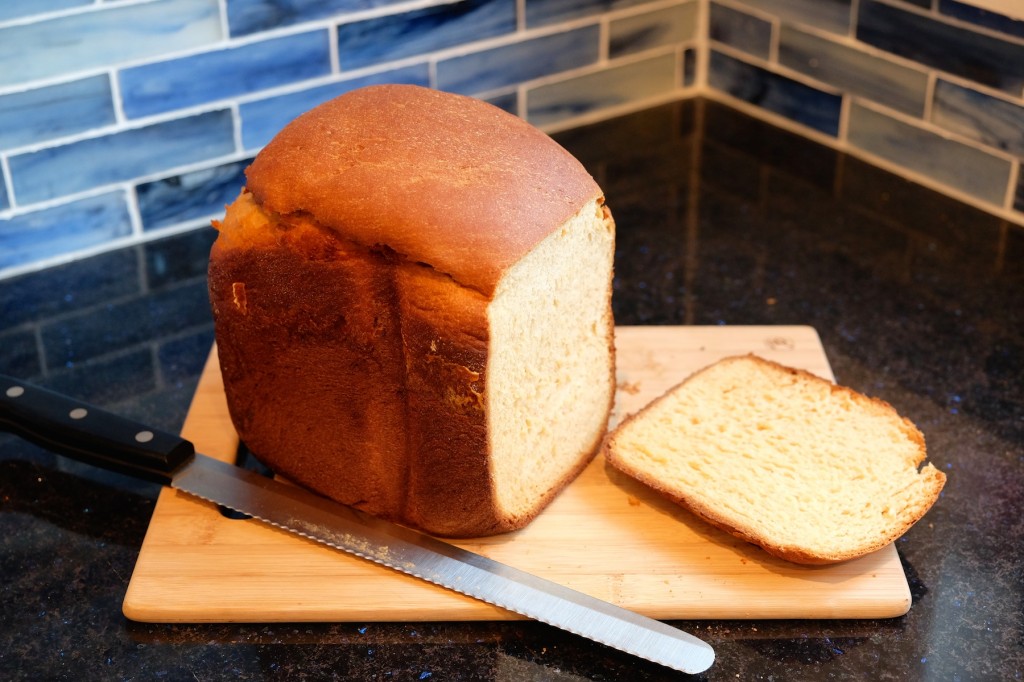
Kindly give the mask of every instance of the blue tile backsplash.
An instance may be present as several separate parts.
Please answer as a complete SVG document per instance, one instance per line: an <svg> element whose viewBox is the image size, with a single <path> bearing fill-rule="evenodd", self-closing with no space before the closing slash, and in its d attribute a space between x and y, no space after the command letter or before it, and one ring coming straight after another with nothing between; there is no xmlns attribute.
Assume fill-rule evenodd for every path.
<svg viewBox="0 0 1024 682"><path fill-rule="evenodd" d="M551 130L694 94L713 97L888 168L1024 225L1024 20L952 0L344 0L3 0L0 4L0 277L175 231L202 228L236 196L251 158L288 121L320 102L362 85L389 82L411 83L478 96Z"/></svg>

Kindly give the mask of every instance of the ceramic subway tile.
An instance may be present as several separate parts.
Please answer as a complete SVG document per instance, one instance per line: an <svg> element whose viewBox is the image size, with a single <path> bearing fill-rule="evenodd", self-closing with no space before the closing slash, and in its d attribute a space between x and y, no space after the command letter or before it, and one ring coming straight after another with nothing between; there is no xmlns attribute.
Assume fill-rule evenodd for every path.
<svg viewBox="0 0 1024 682"><path fill-rule="evenodd" d="M936 83L932 111L932 121L942 127L989 146L1024 158L1024 106L979 92L939 78Z"/></svg>
<svg viewBox="0 0 1024 682"><path fill-rule="evenodd" d="M851 23L851 0L734 0L739 3L780 18L784 21L810 25L831 32L844 35L848 33Z"/></svg>
<svg viewBox="0 0 1024 682"><path fill-rule="evenodd" d="M640 5L652 0L525 0L525 15L527 27L545 26L567 21L598 15L604 12Z"/></svg>
<svg viewBox="0 0 1024 682"><path fill-rule="evenodd" d="M248 150L254 150L265 145L285 125L298 115L325 101L353 89L373 84L392 83L402 83L428 86L430 81L427 64L418 64L411 66L362 77L339 81L287 94L275 96L242 104L239 108L241 121L243 147Z"/></svg>
<svg viewBox="0 0 1024 682"><path fill-rule="evenodd" d="M765 60L769 58L772 34L771 22L716 3L711 3L710 12L709 35L710 39L724 44Z"/></svg>
<svg viewBox="0 0 1024 682"><path fill-rule="evenodd" d="M347 70L426 53L514 32L516 28L516 11L515 0L468 0L452 5L440 5L399 14L350 23L342 23L337 27L339 60L342 69Z"/></svg>
<svg viewBox="0 0 1024 682"><path fill-rule="evenodd" d="M10 267L57 256L100 244L121 237L129 236L132 229L124 192L116 191L42 210L15 216L7 220L0 221L0 268Z"/></svg>
<svg viewBox="0 0 1024 682"><path fill-rule="evenodd" d="M838 135L841 97L815 88L716 51L712 50L708 76L710 85L732 96L755 105L831 136Z"/></svg>
<svg viewBox="0 0 1024 682"><path fill-rule="evenodd" d="M831 40L784 24L781 26L778 57L780 64L810 76L843 91L858 95L915 116L923 116L927 97L928 75L923 69L916 69L875 55L852 45Z"/></svg>
<svg viewBox="0 0 1024 682"><path fill-rule="evenodd" d="M9 160L15 199L20 204L34 203L111 183L124 181L165 169L226 155L234 152L234 137L231 111L225 109L173 120L13 156Z"/></svg>
<svg viewBox="0 0 1024 682"><path fill-rule="evenodd" d="M121 71L119 78L124 113L129 118L136 118L253 92L325 75L331 72L329 36L326 29L276 38L235 47L136 67Z"/></svg>
<svg viewBox="0 0 1024 682"><path fill-rule="evenodd" d="M50 139L116 123L114 103L108 75L99 75L65 83L22 91L0 96L0 150L42 142Z"/></svg>
<svg viewBox="0 0 1024 682"><path fill-rule="evenodd" d="M599 57L600 28L596 25L590 25L561 33L557 33L442 60L437 65L437 85L439 89L464 94L471 94L499 88L595 63Z"/></svg>
<svg viewBox="0 0 1024 682"><path fill-rule="evenodd" d="M245 183L244 171L250 162L251 158L177 175L138 185L135 190L143 229L147 231L222 213L225 205L233 201Z"/></svg>
<svg viewBox="0 0 1024 682"><path fill-rule="evenodd" d="M609 58L614 58L646 50L651 48L694 40L697 32L699 5L695 2L685 4L615 20L610 23Z"/></svg>
<svg viewBox="0 0 1024 682"><path fill-rule="evenodd" d="M174 51L212 44L221 39L221 26L217 0L157 0L153 2L121 6L104 6L91 11L0 28L0 64L16 64L17 68L0 68L0 86L26 83L36 79L55 77L63 74L113 65L127 60L147 58Z"/></svg>
<svg viewBox="0 0 1024 682"><path fill-rule="evenodd" d="M1024 87L1024 44L974 32L932 17L872 0L862 0L860 7L856 36L861 41L900 56L1018 96Z"/></svg>
<svg viewBox="0 0 1024 682"><path fill-rule="evenodd" d="M1011 166L1010 162L920 127L873 110L854 102L850 110L848 140L851 145L946 185L992 205L1001 206L1007 191Z"/></svg>
<svg viewBox="0 0 1024 682"><path fill-rule="evenodd" d="M530 89L527 94L527 119L535 125L541 126L588 113L597 109L618 106L647 98L669 91L675 86L677 55L667 54Z"/></svg>

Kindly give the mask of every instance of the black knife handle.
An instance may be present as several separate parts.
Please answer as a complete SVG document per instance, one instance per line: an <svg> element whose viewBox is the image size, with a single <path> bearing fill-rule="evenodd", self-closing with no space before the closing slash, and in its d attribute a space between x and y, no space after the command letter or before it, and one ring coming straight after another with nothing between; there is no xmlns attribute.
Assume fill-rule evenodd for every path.
<svg viewBox="0 0 1024 682"><path fill-rule="evenodd" d="M164 484L169 484L175 471L194 457L194 445L179 436L159 431L85 403L8 376L0 375L0 430L8 431L56 453L105 469Z"/></svg>

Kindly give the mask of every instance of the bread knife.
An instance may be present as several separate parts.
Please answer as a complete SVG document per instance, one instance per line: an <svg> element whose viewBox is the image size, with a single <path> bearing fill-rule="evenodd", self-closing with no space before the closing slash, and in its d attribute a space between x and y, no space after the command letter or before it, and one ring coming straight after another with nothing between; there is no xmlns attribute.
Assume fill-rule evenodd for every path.
<svg viewBox="0 0 1024 682"><path fill-rule="evenodd" d="M682 672L699 673L711 667L715 653L709 644L679 629L402 526L388 522L302 489L195 452L191 442L20 380L0 375L0 427L47 449L85 463L162 484L250 516L254 519L421 579Z"/></svg>

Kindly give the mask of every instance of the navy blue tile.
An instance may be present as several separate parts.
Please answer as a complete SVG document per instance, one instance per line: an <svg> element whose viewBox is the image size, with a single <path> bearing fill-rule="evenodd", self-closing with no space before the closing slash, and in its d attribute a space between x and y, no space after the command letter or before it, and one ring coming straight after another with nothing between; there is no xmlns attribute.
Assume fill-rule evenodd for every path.
<svg viewBox="0 0 1024 682"><path fill-rule="evenodd" d="M235 96L328 74L331 70L329 37L326 29L253 43L230 49L220 50L128 69L120 73L121 93L125 115L131 119Z"/></svg>
<svg viewBox="0 0 1024 682"><path fill-rule="evenodd" d="M862 41L892 53L1007 92L1018 97L1024 85L1024 44L1007 41L988 35L981 34L923 15L871 0L861 2L856 36Z"/></svg>
<svg viewBox="0 0 1024 682"><path fill-rule="evenodd" d="M935 87L932 120L940 126L992 147L1024 158L1024 105L997 98L938 78Z"/></svg>
<svg viewBox="0 0 1024 682"><path fill-rule="evenodd" d="M709 36L713 40L723 43L747 53L768 60L770 48L772 27L770 23L764 20L715 3L711 3L710 10Z"/></svg>
<svg viewBox="0 0 1024 682"><path fill-rule="evenodd" d="M147 231L195 219L222 214L225 205L233 201L245 183L244 172L252 158L182 174L138 185L136 191L143 229Z"/></svg>
<svg viewBox="0 0 1024 682"><path fill-rule="evenodd" d="M939 0L939 11L943 14L987 28L1018 37L1024 37L1024 21L991 11L953 0Z"/></svg>
<svg viewBox="0 0 1024 682"><path fill-rule="evenodd" d="M105 74L65 83L0 96L0 149L7 149L18 146L36 143L57 137L115 123L113 100L109 79Z"/></svg>
<svg viewBox="0 0 1024 682"><path fill-rule="evenodd" d="M146 269L146 283L149 290L154 291L190 280L205 278L207 273L208 255L217 233L211 226L189 231L181 234L147 243L143 246Z"/></svg>
<svg viewBox="0 0 1024 682"><path fill-rule="evenodd" d="M227 0L227 15L231 36L246 35L266 30L330 17L341 14L397 4L405 0Z"/></svg>
<svg viewBox="0 0 1024 682"><path fill-rule="evenodd" d="M94 0L4 0L0 5L0 21L27 16L93 4Z"/></svg>
<svg viewBox="0 0 1024 682"><path fill-rule="evenodd" d="M242 104L239 108L242 126L242 137L244 149L253 150L263 146L291 120L319 104L351 90L373 84L394 83L429 85L429 74L426 63L333 83L297 92Z"/></svg>
<svg viewBox="0 0 1024 682"><path fill-rule="evenodd" d="M638 5L651 0L526 0L525 8L526 22L528 27L542 26L595 15L612 10Z"/></svg>
<svg viewBox="0 0 1024 682"><path fill-rule="evenodd" d="M218 0L155 0L136 4L106 3L91 11L8 26L0 29L0 64L14 64L18 67L0 69L0 85L25 83L38 79L115 65L130 60L144 59L183 50L215 44L222 39L221 19Z"/></svg>
<svg viewBox="0 0 1024 682"><path fill-rule="evenodd" d="M437 65L437 83L439 89L464 94L471 94L504 87L539 77L594 63L598 60L600 31L599 26L593 25L448 59L440 61Z"/></svg>
<svg viewBox="0 0 1024 682"><path fill-rule="evenodd" d="M819 90L799 82L746 63L716 51L711 51L708 81L712 87L745 101L832 136L838 135L841 100L840 96Z"/></svg>
<svg viewBox="0 0 1024 682"><path fill-rule="evenodd" d="M338 26L338 51L341 69L346 70L434 51L486 38L515 32L516 26L515 0L465 0L458 2Z"/></svg>
<svg viewBox="0 0 1024 682"><path fill-rule="evenodd" d="M42 370L35 334L32 329L22 329L0 334L0 372L10 374L15 373L24 378L32 378L38 376Z"/></svg>
<svg viewBox="0 0 1024 682"><path fill-rule="evenodd" d="M133 249L118 249L109 252L31 273L0 280L0 317L5 327L13 327L27 322L43 320L105 301L135 294L140 291L139 258Z"/></svg>
<svg viewBox="0 0 1024 682"><path fill-rule="evenodd" d="M65 145L13 156L9 160L15 198L20 204L28 204L115 182L123 181L177 166L225 155L234 151L234 138L231 112L225 109L88 139Z"/></svg>
<svg viewBox="0 0 1024 682"><path fill-rule="evenodd" d="M129 350L136 345L178 335L184 330L209 324L211 316L206 278L196 282L142 297L118 301L57 320L41 327L41 335L47 367L68 366L113 353Z"/></svg>
<svg viewBox="0 0 1024 682"><path fill-rule="evenodd" d="M124 193L119 191L84 199L52 208L15 216L8 220L0 221L0 268L6 268L57 256L100 244L131 234L131 225Z"/></svg>

